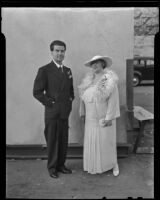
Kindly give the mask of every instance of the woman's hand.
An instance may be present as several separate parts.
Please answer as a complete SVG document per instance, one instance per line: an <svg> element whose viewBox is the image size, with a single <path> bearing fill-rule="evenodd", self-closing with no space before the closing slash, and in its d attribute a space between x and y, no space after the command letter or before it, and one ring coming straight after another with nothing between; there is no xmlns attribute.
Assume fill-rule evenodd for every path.
<svg viewBox="0 0 160 200"><path fill-rule="evenodd" d="M110 120L100 119L99 122L100 126L104 126L102 127L107 126L111 126L112 124L112 120Z"/></svg>
<svg viewBox="0 0 160 200"><path fill-rule="evenodd" d="M106 127L107 126L111 126L112 124L112 120L105 120Z"/></svg>

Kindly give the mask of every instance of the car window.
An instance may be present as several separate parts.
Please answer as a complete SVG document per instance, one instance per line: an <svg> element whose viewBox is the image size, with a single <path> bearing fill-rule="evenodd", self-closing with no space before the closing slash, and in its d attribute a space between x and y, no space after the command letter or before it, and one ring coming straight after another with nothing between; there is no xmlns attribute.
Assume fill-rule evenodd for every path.
<svg viewBox="0 0 160 200"><path fill-rule="evenodd" d="M145 65L145 61L144 60L140 60L140 65L143 66Z"/></svg>
<svg viewBox="0 0 160 200"><path fill-rule="evenodd" d="M154 60L147 60L146 64L147 66L150 65L154 65Z"/></svg>
<svg viewBox="0 0 160 200"><path fill-rule="evenodd" d="M134 60L133 63L134 65L138 65L139 64L139 60Z"/></svg>

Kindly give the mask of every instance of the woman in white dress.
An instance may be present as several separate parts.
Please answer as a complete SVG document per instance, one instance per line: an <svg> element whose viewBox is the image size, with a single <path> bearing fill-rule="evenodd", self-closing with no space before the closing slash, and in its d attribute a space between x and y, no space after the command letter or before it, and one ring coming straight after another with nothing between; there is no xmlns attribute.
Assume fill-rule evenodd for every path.
<svg viewBox="0 0 160 200"><path fill-rule="evenodd" d="M82 82L79 86L80 98L80 117L84 120L85 124L84 142L83 159L83 166L84 170L91 174L103 173L104 172L113 169L113 175L118 177L119 173L119 169L117 161L116 136L116 118L120 116L118 86L117 88L118 77L114 71L109 69L112 64L112 58L105 56L94 56L92 59L85 63L85 66L91 67L91 72L86 75Z"/></svg>

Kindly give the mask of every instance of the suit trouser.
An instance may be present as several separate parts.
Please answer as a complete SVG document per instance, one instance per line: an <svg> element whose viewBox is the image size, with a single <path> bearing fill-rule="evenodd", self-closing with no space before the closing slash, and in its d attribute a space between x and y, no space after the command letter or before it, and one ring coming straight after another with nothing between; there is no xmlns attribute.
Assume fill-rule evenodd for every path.
<svg viewBox="0 0 160 200"><path fill-rule="evenodd" d="M44 132L47 145L47 149L48 161L47 166L49 173L52 173L52 170L54 170L64 165L66 158L68 142L68 119L63 119L59 118L57 119L49 118L45 118L45 128Z"/></svg>

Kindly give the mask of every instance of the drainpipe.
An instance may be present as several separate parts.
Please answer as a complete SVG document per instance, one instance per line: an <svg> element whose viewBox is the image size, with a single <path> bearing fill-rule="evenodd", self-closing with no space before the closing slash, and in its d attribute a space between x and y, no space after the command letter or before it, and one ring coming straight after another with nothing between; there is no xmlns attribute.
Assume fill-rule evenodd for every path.
<svg viewBox="0 0 160 200"><path fill-rule="evenodd" d="M134 103L133 87L133 59L127 59L126 62L126 98L127 114L127 130L133 130L133 123L134 114L133 109L134 105L133 101Z"/></svg>

